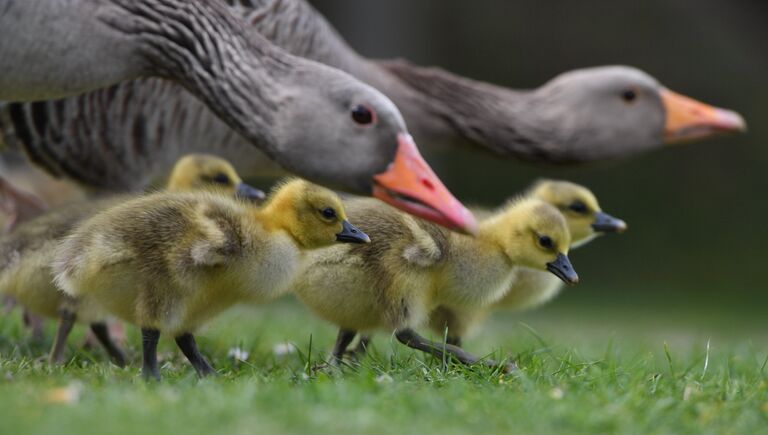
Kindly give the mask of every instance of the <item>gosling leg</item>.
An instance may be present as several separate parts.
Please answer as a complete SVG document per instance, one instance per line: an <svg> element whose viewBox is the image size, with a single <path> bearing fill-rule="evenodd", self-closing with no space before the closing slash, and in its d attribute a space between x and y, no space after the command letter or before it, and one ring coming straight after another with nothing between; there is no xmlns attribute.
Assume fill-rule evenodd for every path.
<svg viewBox="0 0 768 435"><path fill-rule="evenodd" d="M354 339L357 334L357 331L340 328L337 337L332 353L332 359L331 364L337 365L342 362L343 356L347 349L349 345Z"/></svg>
<svg viewBox="0 0 768 435"><path fill-rule="evenodd" d="M42 341L44 337L43 329L44 325L44 319L32 313L25 308L22 308L22 320L25 327L30 330L33 340L38 341Z"/></svg>
<svg viewBox="0 0 768 435"><path fill-rule="evenodd" d="M193 335L189 333L186 333L174 338L178 346L197 372L198 376L202 378L207 376L216 374L216 372L199 351L198 349Z"/></svg>
<svg viewBox="0 0 768 435"><path fill-rule="evenodd" d="M352 356L356 358L361 358L366 354L372 338L368 335L362 335L358 343L355 347L351 352Z"/></svg>
<svg viewBox="0 0 768 435"><path fill-rule="evenodd" d="M143 359L142 374L145 380L153 379L159 381L160 377L157 358L157 347L160 335L160 330L149 328L141 328L142 338Z"/></svg>
<svg viewBox="0 0 768 435"><path fill-rule="evenodd" d="M50 353L49 360L50 364L59 364L63 362L63 353L67 339L73 327L76 320L76 314L73 312L65 309L61 309L59 314L59 318L56 335L52 349Z"/></svg>
<svg viewBox="0 0 768 435"><path fill-rule="evenodd" d="M430 354L439 358L448 357L452 357L461 363L467 365L472 365L481 362L480 359L469 353L457 346L445 343L446 344L431 341L421 336L411 329L402 329L395 332L395 336L399 341L407 346ZM482 363L490 367L496 367L500 364L492 360L483 360ZM509 372L517 369L513 362L504 366L504 371Z"/></svg>
<svg viewBox="0 0 768 435"><path fill-rule="evenodd" d="M457 347L461 347L462 343L462 338L458 336L451 336L449 334L446 338L446 343Z"/></svg>
<svg viewBox="0 0 768 435"><path fill-rule="evenodd" d="M99 322L95 323L91 323L90 328L93 334L105 350L116 365L122 368L126 366L126 358L123 352L119 347L112 339L107 324L103 322Z"/></svg>

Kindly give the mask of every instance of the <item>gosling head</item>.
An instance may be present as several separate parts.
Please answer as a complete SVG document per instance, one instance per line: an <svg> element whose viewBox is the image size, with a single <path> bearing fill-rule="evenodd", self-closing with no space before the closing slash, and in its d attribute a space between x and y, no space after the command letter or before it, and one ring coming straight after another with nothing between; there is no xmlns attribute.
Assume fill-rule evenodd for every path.
<svg viewBox="0 0 768 435"><path fill-rule="evenodd" d="M233 195L239 198L257 203L263 201L266 196L264 192L244 183L230 163L226 160L213 155L203 154L190 154L178 160L173 169L167 185L167 191L185 191L202 189L217 190L229 195Z"/></svg>
<svg viewBox="0 0 768 435"><path fill-rule="evenodd" d="M320 248L337 242L350 243L369 243L370 239L367 235L348 221L342 202L337 194L327 189L303 180L293 179L278 186L265 206L264 210L270 213L272 225L284 230L294 238L300 246L306 249Z"/></svg>
<svg viewBox="0 0 768 435"><path fill-rule="evenodd" d="M510 204L506 211L491 220L496 220L497 228L504 228L496 234L504 250L513 263L539 270L547 270L568 284L575 284L579 282L579 277L571 264L567 255L571 241L571 237L564 216L553 206L543 201L533 198L525 198Z"/></svg>
<svg viewBox="0 0 768 435"><path fill-rule="evenodd" d="M382 93L342 72L322 65L313 64L312 70L296 69L292 74L294 86L284 90L280 113L275 121L279 148L270 155L288 170L318 183L356 193L371 195L410 214L435 222L448 228L467 233L474 233L477 225L473 216L447 189L421 156L397 107Z"/></svg>
<svg viewBox="0 0 768 435"><path fill-rule="evenodd" d="M584 160L590 155L617 157L655 148L661 144L669 144L706 138L717 134L746 131L746 123L738 113L699 102L669 90L648 74L635 68L624 66L605 66L575 70L559 75L534 92L532 96L539 108L539 125L545 125L548 133L556 142L568 144L566 160Z"/></svg>
<svg viewBox="0 0 768 435"><path fill-rule="evenodd" d="M576 248L590 241L598 235L605 233L621 233L627 229L627 224L622 220L614 217L602 211L596 198L590 190L577 184L565 181L547 180L542 180L534 184L529 192L530 196L540 199L558 208L565 217L571 237L571 248Z"/></svg>

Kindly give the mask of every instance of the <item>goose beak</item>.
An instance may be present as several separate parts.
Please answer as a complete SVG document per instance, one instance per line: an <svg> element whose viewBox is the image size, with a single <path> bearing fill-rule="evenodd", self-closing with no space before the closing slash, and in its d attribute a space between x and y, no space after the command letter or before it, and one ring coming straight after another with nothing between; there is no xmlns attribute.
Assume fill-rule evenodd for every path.
<svg viewBox="0 0 768 435"><path fill-rule="evenodd" d="M342 231L336 235L336 241L344 243L355 243L357 244L370 243L370 239L368 235L363 232L346 220L342 220Z"/></svg>
<svg viewBox="0 0 768 435"><path fill-rule="evenodd" d="M573 285L578 283L579 279L578 275L571 264L569 258L565 255L559 252L555 261L546 264L547 270L569 285Z"/></svg>
<svg viewBox="0 0 768 435"><path fill-rule="evenodd" d="M398 146L394 161L385 172L375 175L374 180L373 196L408 213L424 219L429 220L453 230L474 235L477 231L477 223L472 213L461 204L446 188L422 157L410 135L401 132L398 136Z"/></svg>
<svg viewBox="0 0 768 435"><path fill-rule="evenodd" d="M594 231L602 233L623 233L627 228L627 224L622 220L614 217L606 213L600 211L595 213L595 219L592 225L591 225Z"/></svg>
<svg viewBox="0 0 768 435"><path fill-rule="evenodd" d="M666 121L664 133L664 142L670 144L706 138L718 134L746 131L747 127L743 117L735 111L714 107L669 90L665 88L660 91L662 102L666 110Z"/></svg>
<svg viewBox="0 0 768 435"><path fill-rule="evenodd" d="M251 202L259 203L265 200L266 196L264 192L247 184L243 182L236 184L235 197L241 199Z"/></svg>

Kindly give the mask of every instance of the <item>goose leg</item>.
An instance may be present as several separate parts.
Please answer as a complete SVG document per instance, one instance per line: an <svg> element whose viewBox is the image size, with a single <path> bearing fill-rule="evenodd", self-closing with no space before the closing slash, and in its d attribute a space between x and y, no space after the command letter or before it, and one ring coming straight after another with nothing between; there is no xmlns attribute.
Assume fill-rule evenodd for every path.
<svg viewBox="0 0 768 435"><path fill-rule="evenodd" d="M141 328L142 338L143 360L142 375L146 381L152 379L160 381L160 377L157 358L157 347L160 335L160 331L152 328Z"/></svg>
<svg viewBox="0 0 768 435"><path fill-rule="evenodd" d="M107 324L102 322L91 323L90 328L93 334L109 355L113 362L120 367L125 367L126 361L125 355L119 347L115 344L110 335Z"/></svg>
<svg viewBox="0 0 768 435"><path fill-rule="evenodd" d="M445 343L440 343L431 341L421 336L411 329L402 329L395 332L395 336L399 341L407 346L430 354L439 358L448 357L452 357L461 363L467 365L473 365L482 361L481 360L457 346ZM492 360L484 360L482 363L490 367L496 367L500 364ZM505 364L504 371L507 372L513 371L516 367L513 363Z"/></svg>
<svg viewBox="0 0 768 435"><path fill-rule="evenodd" d="M175 338L176 343L186 357L195 369L200 378L216 374L216 372L199 351L198 349L193 335L189 333L185 333Z"/></svg>
<svg viewBox="0 0 768 435"><path fill-rule="evenodd" d="M74 325L76 319L76 315L74 312L64 309L62 309L59 314L59 322L58 322L56 335L49 358L49 362L52 364L60 364L63 360L63 353L67 339Z"/></svg>
<svg viewBox="0 0 768 435"><path fill-rule="evenodd" d="M349 345L353 340L357 334L357 331L340 328L337 337L332 353L332 364L337 365L342 361L344 353L345 353Z"/></svg>

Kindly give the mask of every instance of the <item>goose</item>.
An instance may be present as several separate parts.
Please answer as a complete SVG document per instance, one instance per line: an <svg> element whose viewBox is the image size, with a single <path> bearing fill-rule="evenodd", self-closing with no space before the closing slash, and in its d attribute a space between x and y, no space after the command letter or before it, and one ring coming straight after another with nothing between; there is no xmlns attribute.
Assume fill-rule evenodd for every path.
<svg viewBox="0 0 768 435"><path fill-rule="evenodd" d="M47 0L43 1L6 0L0 13L0 99L26 101L69 96L142 77L157 77L176 84L192 94L237 133L249 144L250 153L256 147L286 170L322 184L377 197L393 205L461 231L472 232L475 222L466 209L453 197L421 157L397 107L380 92L337 69L288 54L246 27L221 1L194 0ZM165 143L148 146L144 132L154 127L157 114L149 119L136 115L122 128L72 130L76 134L90 135L90 143L57 144L56 157L47 161L43 155L31 156L38 163L44 162L64 172L77 172L86 183L108 183L112 176L134 178L132 187L165 170L182 154L176 145ZM61 126L40 111L50 109L60 117L65 106L55 103L31 103L36 130ZM107 135L119 131L131 138L129 143L114 144ZM111 90L106 88L99 98L110 100ZM28 132L16 125L15 133L23 138ZM8 116L18 118L20 113L11 106ZM144 164L156 160L148 174ZM177 131L182 125L159 126ZM85 103L80 114L90 111ZM124 170L123 175L109 175Z"/></svg>
<svg viewBox="0 0 768 435"><path fill-rule="evenodd" d="M131 196L119 195L91 201L83 201L52 209L19 225L13 232L0 238L0 294L13 298L33 315L58 319L58 328L49 359L54 364L62 362L64 349L68 336L76 322L87 323L99 343L103 346L115 363L120 366L125 365L125 357L108 332L103 311L86 300L69 298L55 287L50 268L56 246L78 223L104 209L128 200ZM165 186L168 192L180 192L202 190L239 198L243 200L256 203L264 199L264 193L244 183L229 162L218 157L210 155L195 154L186 156L178 161Z"/></svg>
<svg viewBox="0 0 768 435"><path fill-rule="evenodd" d="M404 345L440 357L454 358L462 364L476 364L480 360L457 346L429 341L414 331L427 321L429 313L438 306L481 308L498 300L510 284L516 266L524 266L552 273L569 284L578 283L578 277L567 256L570 236L564 217L554 206L535 198L524 198L513 202L493 215L481 221L477 237L471 237L446 231L425 221L416 219L371 200L355 199L344 202L349 216L368 233L373 241L370 245L335 246L310 253L305 267L292 284L290 289L304 305L322 318L339 327L339 333L331 356L334 363L340 361L350 343L360 331L384 330L390 332ZM503 370L510 371L515 364L505 364ZM497 366L496 361L483 361L488 365Z"/></svg>
<svg viewBox="0 0 768 435"><path fill-rule="evenodd" d="M541 305L553 299L562 289L562 282L551 274L524 267L518 267L508 288L500 299L492 304L481 307L458 307L452 308L440 306L429 315L429 328L441 336L445 336L448 343L460 346L464 337L478 326L493 310L527 310ZM604 212L593 192L583 186L567 181L543 179L535 183L522 195L542 200L556 207L565 217L571 237L571 250L585 245L595 239L598 235L624 232L627 228L627 223ZM364 352L370 338L363 337L354 352L360 354Z"/></svg>
<svg viewBox="0 0 768 435"><path fill-rule="evenodd" d="M438 68L422 68L404 61L378 61L365 59L349 47L331 25L304 0L229 0L231 13L243 17L251 33L258 33L293 54L338 68L381 90L399 106L415 136L428 151L435 151L457 142L469 142L498 155L551 162L570 163L627 157L670 143L700 139L719 133L742 131L747 127L739 113L706 105L671 91L643 71L628 66L610 66L580 69L564 73L535 90L518 91L464 78ZM9 144L24 148L32 160L57 176L73 178L87 185L101 188L124 189L141 182L144 173L164 173L180 152L206 151L215 143L217 152L238 163L238 169L245 174L270 173L277 168L262 154L254 153L251 146L178 84L154 79L141 79L71 99L24 104L9 104L0 111L0 126ZM140 143L164 144L162 151Z"/></svg>
<svg viewBox="0 0 768 435"><path fill-rule="evenodd" d="M228 307L241 302L260 303L279 297L299 270L304 252L336 243L368 243L371 239L348 221L341 201L335 193L303 180L293 180L279 186L262 207L205 192L161 193L121 203L98 214L82 223L56 249L53 271L57 285L69 295L93 300L110 313L142 328L144 364L141 370L145 378L159 379L156 348L160 333L171 334L200 377L215 373L213 369L197 349L193 334L198 327Z"/></svg>

